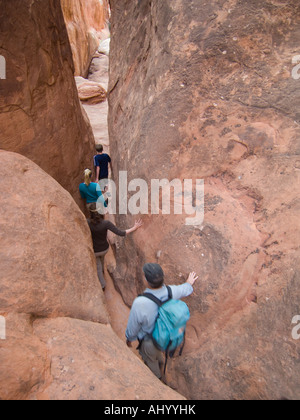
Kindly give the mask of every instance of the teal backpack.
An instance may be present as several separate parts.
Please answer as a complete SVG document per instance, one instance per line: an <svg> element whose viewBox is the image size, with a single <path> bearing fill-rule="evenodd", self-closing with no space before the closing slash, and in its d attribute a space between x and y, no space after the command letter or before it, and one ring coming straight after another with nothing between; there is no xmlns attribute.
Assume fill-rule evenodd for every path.
<svg viewBox="0 0 300 420"><path fill-rule="evenodd" d="M190 312L188 306L182 301L173 299L171 287L167 286L168 292L168 301L163 302L151 293L144 293L143 296L148 298L158 305L159 309L154 329L152 333L152 339L156 347L160 350L165 352L166 358L165 371L167 362L168 356L173 357L177 348L182 345L179 355L181 356L183 350L185 339L186 324L190 318Z"/></svg>

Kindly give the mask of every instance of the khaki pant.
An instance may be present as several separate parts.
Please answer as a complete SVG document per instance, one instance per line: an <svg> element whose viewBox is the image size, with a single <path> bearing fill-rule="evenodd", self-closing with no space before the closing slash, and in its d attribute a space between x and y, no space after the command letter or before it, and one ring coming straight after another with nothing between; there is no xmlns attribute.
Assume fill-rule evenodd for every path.
<svg viewBox="0 0 300 420"><path fill-rule="evenodd" d="M104 263L105 255L108 253L109 249L106 250L106 251L95 253L96 260L97 264L97 271L99 280L103 290L106 286L106 282L104 276Z"/></svg>
<svg viewBox="0 0 300 420"><path fill-rule="evenodd" d="M139 352L144 362L154 374L156 376L160 379L161 379L162 375L161 369L164 363L164 357L162 352L156 348L151 338L152 337L146 336L142 342L139 349Z"/></svg>

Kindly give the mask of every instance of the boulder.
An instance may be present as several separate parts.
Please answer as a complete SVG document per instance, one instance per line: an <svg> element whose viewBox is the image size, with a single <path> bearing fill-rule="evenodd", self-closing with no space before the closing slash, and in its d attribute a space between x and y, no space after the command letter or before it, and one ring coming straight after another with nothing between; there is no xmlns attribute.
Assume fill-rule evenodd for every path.
<svg viewBox="0 0 300 420"><path fill-rule="evenodd" d="M96 265L89 228L83 215L69 193L34 163L22 156L11 152L0 151L0 182L1 186L0 231L1 240L0 245L0 280L1 286L0 313L15 312L29 314L34 317L66 316L100 322L108 322L103 295L96 271Z"/></svg>
<svg viewBox="0 0 300 420"><path fill-rule="evenodd" d="M102 324L71 318L35 318L27 314L9 313L6 317L7 332L5 341L0 341L0 400L49 400L53 401L82 400L184 400L184 397L161 383L138 358L127 347L125 343L117 337L109 325Z"/></svg>
<svg viewBox="0 0 300 420"><path fill-rule="evenodd" d="M105 90L99 83L91 81L86 81L84 82L79 84L78 89L79 98L83 103L93 105L106 101L106 99L107 95Z"/></svg>
<svg viewBox="0 0 300 420"><path fill-rule="evenodd" d="M31 398L38 399L61 400L155 400L184 400L184 397L162 384L136 356L127 348L126 344L117 337L110 326L66 318L58 318L53 320L37 320L33 327L34 334L47 349L48 365L49 369L47 379L37 392L32 393Z"/></svg>
<svg viewBox="0 0 300 420"><path fill-rule="evenodd" d="M47 348L41 340L32 334L32 324L34 319L30 314L18 313L16 307L14 312L5 313L6 327L6 339L0 341L0 401L17 400L24 400L28 398L34 388L39 386L45 382L45 374L50 367L47 363Z"/></svg>

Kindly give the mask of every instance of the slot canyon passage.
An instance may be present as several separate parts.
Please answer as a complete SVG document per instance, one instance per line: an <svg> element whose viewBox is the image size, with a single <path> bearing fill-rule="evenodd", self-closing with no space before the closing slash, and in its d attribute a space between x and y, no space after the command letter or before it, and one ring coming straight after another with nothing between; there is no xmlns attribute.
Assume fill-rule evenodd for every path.
<svg viewBox="0 0 300 420"><path fill-rule="evenodd" d="M5 335L0 329L0 399L111 400L300 399L300 285L299 221L300 127L300 5L298 0L109 0L0 0L0 54L5 63L5 74L0 73L0 174L0 321L5 323ZM126 239L110 236L111 247L106 263L107 288L103 294L98 280L92 242L84 206L78 191L84 169L93 165L96 143L103 143L112 158L113 178L118 189L120 171L127 171L128 181L142 179L150 186L153 179L204 180L204 220L201 226L186 225L186 214L142 214L144 227ZM125 343L125 330L130 308L135 297L143 291L142 267L145 262L158 262L164 268L167 284L182 284L192 270L199 275L193 295L185 299L191 312L183 355L168 362L167 385L158 380ZM134 222L136 216L117 213L113 219L118 226L125 229ZM107 20L111 29L109 60L99 47L108 35Z"/></svg>

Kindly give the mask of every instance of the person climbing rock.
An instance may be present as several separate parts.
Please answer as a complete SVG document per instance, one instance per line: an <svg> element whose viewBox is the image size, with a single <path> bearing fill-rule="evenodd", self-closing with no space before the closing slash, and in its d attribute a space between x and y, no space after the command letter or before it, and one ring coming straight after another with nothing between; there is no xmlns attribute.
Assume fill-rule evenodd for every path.
<svg viewBox="0 0 300 420"><path fill-rule="evenodd" d="M89 211L90 209L91 204L97 203L105 208L107 207L107 204L101 190L100 186L96 183L91 182L92 175L92 171L90 169L86 169L84 172L84 182L80 184L79 189L82 199L86 200L86 206Z"/></svg>
<svg viewBox="0 0 300 420"><path fill-rule="evenodd" d="M104 215L100 214L97 210L96 204L95 203L90 206L90 219L88 219L88 223L92 234L93 246L97 263L97 271L99 280L104 291L106 284L104 274L104 262L105 256L109 250L109 244L107 238L108 230L119 236L124 237L129 234L139 229L143 224L141 220L136 221L133 227L124 231L117 228L113 223L109 221L104 219Z"/></svg>
<svg viewBox="0 0 300 420"><path fill-rule="evenodd" d="M98 154L94 156L94 163L96 175L96 182L98 182L104 179L108 179L109 173L109 169L108 165L110 164L111 167L111 159L109 155L105 153L103 153L103 149L104 150L102 145L97 145L96 147L97 153Z"/></svg>
<svg viewBox="0 0 300 420"><path fill-rule="evenodd" d="M163 373L164 357L162 351L157 348L154 343L152 337L152 333L154 329L158 314L158 305L154 302L142 294L134 300L130 313L126 331L126 340L128 347L132 347L132 342L139 340L139 345L138 349L144 362L159 379L163 379ZM162 267L158 264L146 264L143 268L144 276L148 287L145 291L145 294L150 294L157 298L163 303L169 299L169 291L171 289L172 299L179 300L192 294L193 292L193 285L198 278L195 272L190 273L186 283L179 285L166 286L164 283L164 273Z"/></svg>

